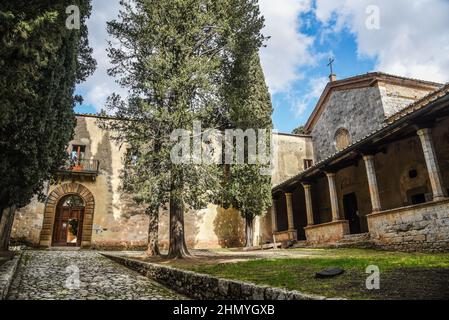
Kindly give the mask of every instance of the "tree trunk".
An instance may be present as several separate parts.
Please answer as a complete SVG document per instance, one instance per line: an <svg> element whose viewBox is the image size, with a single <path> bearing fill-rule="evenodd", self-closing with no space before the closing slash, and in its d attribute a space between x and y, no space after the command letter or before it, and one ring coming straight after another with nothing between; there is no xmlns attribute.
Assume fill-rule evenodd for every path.
<svg viewBox="0 0 449 320"><path fill-rule="evenodd" d="M251 247L253 246L254 236L254 229L253 231L254 223L254 218L246 218L245 221L245 230L246 238L245 247Z"/></svg>
<svg viewBox="0 0 449 320"><path fill-rule="evenodd" d="M152 210L148 212L149 220L148 240L147 255L150 256L159 256L160 254L159 248L158 245L158 227L159 219L158 214L159 214L158 210L154 210L153 212Z"/></svg>
<svg viewBox="0 0 449 320"><path fill-rule="evenodd" d="M16 208L14 204L13 206L2 209L2 217L0 223L0 251L8 251L11 233L14 220L14 218Z"/></svg>
<svg viewBox="0 0 449 320"><path fill-rule="evenodd" d="M186 245L185 239L184 228L184 208L181 201L174 196L172 190L170 197L170 241L168 257L171 259L177 259L185 257L190 255Z"/></svg>

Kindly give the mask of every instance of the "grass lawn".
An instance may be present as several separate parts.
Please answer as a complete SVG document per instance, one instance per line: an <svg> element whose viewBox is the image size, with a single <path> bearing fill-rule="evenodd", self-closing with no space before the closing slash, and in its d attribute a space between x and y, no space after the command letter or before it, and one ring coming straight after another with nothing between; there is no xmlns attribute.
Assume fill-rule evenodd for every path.
<svg viewBox="0 0 449 320"><path fill-rule="evenodd" d="M284 258L254 259L240 262L212 264L208 263L190 264L183 264L174 263L174 266L224 278L241 280L293 290L331 297L342 297L356 299L449 299L449 254L434 254L390 252L362 249L300 249L290 250L293 258ZM367 277L366 268L371 265L377 265L380 269L380 290L367 290L365 282ZM345 274L329 279L315 279L315 273L328 267L339 267L345 270ZM301 254L301 250L312 253L297 258L293 257L295 253Z"/></svg>

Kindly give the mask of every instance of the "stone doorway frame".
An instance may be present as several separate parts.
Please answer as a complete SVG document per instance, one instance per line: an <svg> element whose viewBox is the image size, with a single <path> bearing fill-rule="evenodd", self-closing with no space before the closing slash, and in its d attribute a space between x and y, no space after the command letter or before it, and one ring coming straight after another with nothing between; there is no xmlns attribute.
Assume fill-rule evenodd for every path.
<svg viewBox="0 0 449 320"><path fill-rule="evenodd" d="M93 226L93 219L95 204L94 198L91 192L85 186L78 183L65 183L67 184L58 185L48 196L45 206L43 224L40 236L40 241L39 243L41 247L51 247L56 213L58 202L65 196L74 194L80 196L84 201L85 205L83 227L83 232L81 242L81 248L91 247L91 243Z"/></svg>

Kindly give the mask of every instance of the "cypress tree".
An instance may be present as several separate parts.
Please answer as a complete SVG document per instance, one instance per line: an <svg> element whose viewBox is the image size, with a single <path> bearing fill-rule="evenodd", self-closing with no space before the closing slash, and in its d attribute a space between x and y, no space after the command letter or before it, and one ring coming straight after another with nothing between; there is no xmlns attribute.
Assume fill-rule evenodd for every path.
<svg viewBox="0 0 449 320"><path fill-rule="evenodd" d="M227 67L226 81L223 88L226 111L224 127L232 129L238 128L244 130L253 129L257 134L260 129L266 130L266 148L270 151L272 122L272 104L260 62L259 55L259 50L266 39L261 33L264 24L264 20L259 11L258 2L253 0L234 0L231 24L236 31L234 45L231 49L231 63ZM246 246L253 246L253 222L255 217L264 214L271 204L271 177L261 172L267 165L258 161L252 165L247 158L244 164L233 164L226 167L224 181L224 207L231 206L239 210L246 223ZM248 141L245 139L245 151L248 152Z"/></svg>
<svg viewBox="0 0 449 320"><path fill-rule="evenodd" d="M45 196L42 192L45 181L49 181L52 173L61 166L67 157L66 150L68 142L72 139L75 125L74 104L81 99L74 95L75 85L84 80L95 69L95 62L91 57L91 50L88 46L86 20L91 11L90 0L62 1L39 1L39 3L19 0L7 0L0 3L0 31L2 44L0 48L0 153L0 210L8 214L3 215L0 225L0 250L7 250L15 209L27 205L36 193L43 200ZM66 8L70 5L77 5L80 10L80 29L69 30L66 26Z"/></svg>

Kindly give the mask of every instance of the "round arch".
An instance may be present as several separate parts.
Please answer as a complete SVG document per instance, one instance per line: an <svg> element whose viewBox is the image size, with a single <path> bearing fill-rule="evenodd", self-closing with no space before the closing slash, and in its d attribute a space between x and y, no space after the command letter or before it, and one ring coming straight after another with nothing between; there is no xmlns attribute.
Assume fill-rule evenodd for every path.
<svg viewBox="0 0 449 320"><path fill-rule="evenodd" d="M89 247L91 244L93 224L93 219L95 203L94 197L88 188L78 183L67 183L65 184L59 185L48 195L45 207L43 225L40 237L40 246L48 247L51 246L57 207L60 200L67 195L76 195L82 198L85 204L83 224L83 232L81 242L81 247Z"/></svg>

